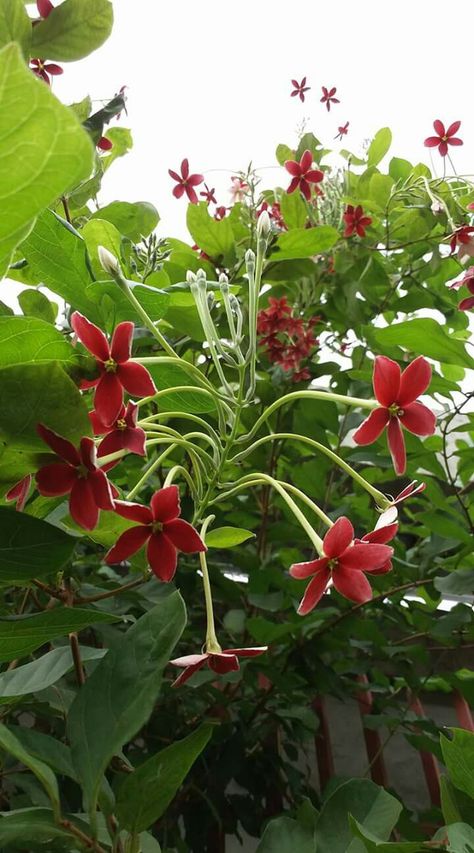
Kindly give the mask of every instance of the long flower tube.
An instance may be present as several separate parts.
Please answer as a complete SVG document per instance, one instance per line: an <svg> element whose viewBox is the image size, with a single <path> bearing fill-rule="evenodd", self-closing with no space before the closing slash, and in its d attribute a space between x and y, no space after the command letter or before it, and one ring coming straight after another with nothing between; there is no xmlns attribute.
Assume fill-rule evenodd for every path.
<svg viewBox="0 0 474 853"><path fill-rule="evenodd" d="M217 639L215 627L211 586L207 565L206 556L206 551L199 552L200 565L202 574L205 599L207 628L206 629L206 652L215 653L221 653L222 649ZM209 515L203 522L200 531L200 535L203 542L205 542L206 533L209 526L215 519L215 515Z"/></svg>
<svg viewBox="0 0 474 853"><path fill-rule="evenodd" d="M143 425L143 429L149 432L155 433L154 432L182 438L188 441L193 438L198 438L205 441L212 447L215 452L216 449L215 442L211 436L205 433L198 431L193 431L183 435L173 428L165 425L159 424L148 423ZM215 458L211 459L208 453L202 448L196 445L196 451L202 453L204 460L206 460L206 456L209 464L215 464Z"/></svg>
<svg viewBox="0 0 474 853"><path fill-rule="evenodd" d="M198 491L202 494L203 486L203 475L205 479L208 475L207 469L204 466L202 460L199 455L194 453L196 447L189 442L169 436L163 436L161 437L147 440L146 447L162 445L172 445L175 447L182 447L187 450L193 462L193 466L197 484ZM198 462L201 464L196 464Z"/></svg>
<svg viewBox="0 0 474 853"><path fill-rule="evenodd" d="M171 444L155 459L151 462L143 474L132 489L128 493L126 496L126 501L131 501L139 493L141 489L148 481L153 474L172 452L175 448L175 444Z"/></svg>
<svg viewBox="0 0 474 853"><path fill-rule="evenodd" d="M213 439L216 447L220 447L221 442L217 433L211 425L202 418L192 413L181 411L164 411L146 417L140 420L140 424L144 429L147 424L153 423L156 421L171 419L181 419L190 420L200 425L201 427L206 428Z"/></svg>
<svg viewBox="0 0 474 853"><path fill-rule="evenodd" d="M167 487L173 484L175 479L178 474L182 475L187 482L190 488L192 494L196 492L196 486L192 478L187 469L180 465L174 465L168 472L165 479L163 484L163 488Z"/></svg>

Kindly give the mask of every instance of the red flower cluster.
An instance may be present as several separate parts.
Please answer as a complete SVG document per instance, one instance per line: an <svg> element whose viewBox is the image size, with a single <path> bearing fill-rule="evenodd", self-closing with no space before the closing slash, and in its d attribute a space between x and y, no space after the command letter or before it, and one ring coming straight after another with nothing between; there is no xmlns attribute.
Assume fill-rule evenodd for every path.
<svg viewBox="0 0 474 853"><path fill-rule="evenodd" d="M335 86L328 90L328 87L322 86L323 95L320 100L321 103L325 103L326 107L329 113L331 107L331 103L341 103L335 96L337 90Z"/></svg>
<svg viewBox="0 0 474 853"><path fill-rule="evenodd" d="M290 184L287 189L288 194L294 192L298 187L305 198L309 201L311 198L311 184L317 184L323 180L324 174L321 170L312 168L313 158L311 151L305 150L299 161L287 160L284 164L285 168L292 177Z"/></svg>
<svg viewBox="0 0 474 853"><path fill-rule="evenodd" d="M381 407L376 407L363 422L354 435L354 441L361 446L373 443L387 427L387 440L396 473L400 475L404 473L406 468L406 454L403 434L401 426L416 435L423 436L431 435L435 432L436 415L416 398L426 391L431 381L431 366L421 355L409 364L402 373L398 364L385 356L376 356L373 375L374 394Z"/></svg>
<svg viewBox="0 0 474 853"><path fill-rule="evenodd" d="M298 96L303 103L305 100L305 93L310 90L311 87L306 86L307 77L303 77L300 83L295 79L292 79L291 82L294 88L294 89L291 93L291 97L295 97Z"/></svg>
<svg viewBox="0 0 474 853"><path fill-rule="evenodd" d="M301 368L301 362L308 358L318 344L318 340L313 333L313 328L320 318L314 317L307 321L300 317L294 316L294 308L287 303L286 297L278 298L269 297L269 307L260 311L257 318L257 331L260 336L260 344L266 347L266 352L271 362L277 364L286 372L293 371L292 380L297 382L311 379L308 367Z"/></svg>
<svg viewBox="0 0 474 853"><path fill-rule="evenodd" d="M426 138L424 142L425 147L437 147L440 155L444 157L448 154L448 145L457 146L463 145L463 141L455 135L459 129L461 122L457 121L453 123L446 129L443 123L439 120L435 120L432 124L437 135Z"/></svg>
<svg viewBox="0 0 474 853"><path fill-rule="evenodd" d="M372 599L372 589L364 573L381 574L391 570L391 558L394 550L386 544L396 534L398 524L391 524L373 531L360 539L354 539L354 529L348 518L340 517L325 535L323 542L323 556L312 561L293 564L290 569L291 576L298 579L312 578L306 590L298 609L299 615L304 615L311 611L321 599L331 580L339 593L355 603L363 603Z"/></svg>
<svg viewBox="0 0 474 853"><path fill-rule="evenodd" d="M177 687L186 682L192 675L206 664L217 674L225 674L231 671L238 671L240 668L238 657L253 657L266 652L268 647L261 647L234 649L225 649L221 652L194 654L184 656L170 661L173 665L184 668L184 670L173 683L171 687Z"/></svg>
<svg viewBox="0 0 474 853"><path fill-rule="evenodd" d="M174 196L178 199L182 197L185 192L191 204L198 204L198 197L194 187L204 182L204 176L196 173L190 174L189 169L189 163L186 157L181 164L181 175L169 168L168 172L172 179L176 181L177 185L172 190Z"/></svg>
<svg viewBox="0 0 474 853"><path fill-rule="evenodd" d="M362 206L358 204L355 208L353 205L347 205L346 209L343 215L343 220L345 224L344 237L349 237L355 234L361 237L365 237L365 228L369 226L372 222L371 218L364 214Z"/></svg>
<svg viewBox="0 0 474 853"><path fill-rule="evenodd" d="M270 219L282 230L287 230L287 227L282 216L280 204L278 202L274 202L270 204L264 200L256 212L257 220L265 210L268 214Z"/></svg>

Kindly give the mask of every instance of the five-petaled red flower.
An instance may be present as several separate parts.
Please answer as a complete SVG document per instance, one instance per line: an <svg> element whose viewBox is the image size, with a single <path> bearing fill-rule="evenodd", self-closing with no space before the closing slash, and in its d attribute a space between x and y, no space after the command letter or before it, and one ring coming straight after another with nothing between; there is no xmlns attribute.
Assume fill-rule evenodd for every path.
<svg viewBox="0 0 474 853"><path fill-rule="evenodd" d="M323 542L323 556L317 559L292 565L290 569L291 576L298 579L305 579L312 576L298 609L299 615L305 615L315 607L323 595L331 579L340 594L352 601L358 603L369 601L372 597L372 591L364 572L380 571L392 557L393 549L385 544L368 541L354 541L354 529L348 518L340 517L325 535Z"/></svg>
<svg viewBox="0 0 474 853"><path fill-rule="evenodd" d="M437 135L426 138L423 144L427 147L438 147L439 154L444 157L448 154L448 145L458 146L463 145L463 141L459 138L455 136L461 124L461 121L457 121L453 123L446 129L443 123L439 120L435 120L432 124Z"/></svg>
<svg viewBox="0 0 474 853"><path fill-rule="evenodd" d="M372 222L371 217L365 215L361 205L355 206L348 204L343 215L343 220L345 224L344 237L350 237L355 233L361 237L365 237L365 228L369 226Z"/></svg>
<svg viewBox="0 0 474 853"><path fill-rule="evenodd" d="M472 234L474 234L474 226L468 226L464 225L456 229L453 233L450 240L450 246L451 254L453 254L459 244L463 245L468 245L472 240Z"/></svg>
<svg viewBox="0 0 474 853"><path fill-rule="evenodd" d="M151 500L150 508L140 504L116 501L115 510L121 516L140 524L126 530L107 554L105 559L108 564L118 563L125 560L147 543L147 558L150 568L157 577L166 582L171 581L176 571L178 550L188 554L208 550L193 526L179 517L181 512L178 487L172 485L156 491Z"/></svg>
<svg viewBox="0 0 474 853"><path fill-rule="evenodd" d="M23 510L29 495L32 479L32 474L28 474L10 488L5 495L5 499L10 502L16 501L15 508L18 512Z"/></svg>
<svg viewBox="0 0 474 853"><path fill-rule="evenodd" d="M219 675L240 669L238 657L253 657L266 652L269 647L259 647L235 649L225 649L220 652L195 654L188 655L169 661L173 665L184 668L184 670L173 683L171 687L178 687L189 679L194 673L200 669L207 663L210 669Z"/></svg>
<svg viewBox="0 0 474 853"><path fill-rule="evenodd" d="M90 411L89 416L95 436L107 434L98 447L98 459L122 449L126 449L139 455L145 455L145 433L143 429L137 426L138 406L135 402L129 401L126 407L123 405L117 419L113 424L108 425L101 420L96 411ZM103 469L107 470L117 463L112 462Z"/></svg>
<svg viewBox="0 0 474 853"><path fill-rule="evenodd" d="M40 494L49 497L70 494L69 509L71 516L78 525L91 531L97 524L100 509L114 510L114 501L112 488L104 471L97 466L96 448L92 438L82 437L78 449L69 441L42 424L38 424L37 429L38 433L45 443L59 456L62 461L52 463L42 467L36 474L37 487Z"/></svg>
<svg viewBox="0 0 474 853"><path fill-rule="evenodd" d="M214 194L215 192L215 188L208 189L210 188L204 182L205 191L200 191L200 195L208 204L211 203L217 204L216 198Z"/></svg>
<svg viewBox="0 0 474 853"><path fill-rule="evenodd" d="M334 138L334 139L338 139L342 140L343 136L347 134L348 133L349 121L347 121L343 126L339 126L338 128L338 132Z"/></svg>
<svg viewBox="0 0 474 853"><path fill-rule="evenodd" d="M177 182L177 186L174 187L172 191L174 196L178 199L182 197L185 192L190 202L194 204L198 204L198 197L194 188L204 182L204 175L195 173L189 174L189 163L187 158L183 158L181 165L181 175L170 169L168 171L169 175Z"/></svg>
<svg viewBox="0 0 474 853"><path fill-rule="evenodd" d="M292 177L289 187L287 189L288 194L292 193L299 187L301 192L308 201L311 199L311 184L315 184L320 182L324 179L324 174L321 170L312 168L313 158L311 151L305 150L299 161L289 160L285 161L284 165L286 169Z"/></svg>
<svg viewBox="0 0 474 853"><path fill-rule="evenodd" d="M291 82L295 89L291 93L291 97L294 97L298 96L303 103L305 100L305 93L310 90L311 87L307 86L306 85L307 78L304 76L299 84L296 79L292 79Z"/></svg>
<svg viewBox="0 0 474 853"><path fill-rule="evenodd" d="M337 90L335 86L328 90L325 86L322 86L323 95L320 100L321 103L325 103L327 110L330 111L331 103L340 103L339 99L335 98L334 96Z"/></svg>
<svg viewBox="0 0 474 853"><path fill-rule="evenodd" d="M78 312L74 312L71 317L71 326L81 342L96 359L100 374L98 378L91 381L83 381L82 388L95 387L94 403L96 414L103 424L114 424L120 416L123 403L123 390L136 397L142 397L156 394L157 390L149 373L144 366L131 361L131 348L134 326L133 322L122 322L116 326L110 345L103 331Z"/></svg>
<svg viewBox="0 0 474 853"><path fill-rule="evenodd" d="M63 68L55 63L46 62L42 59L38 58L34 58L30 60L30 70L37 76L44 80L47 85L50 85L50 76L57 76L63 74Z"/></svg>
<svg viewBox="0 0 474 853"><path fill-rule="evenodd" d="M401 372L399 365L385 356L376 356L373 375L374 394L381 407L376 407L363 422L354 435L354 441L360 445L370 444L376 440L387 426L387 439L396 474L404 474L406 467L406 455L404 439L401 426L416 435L423 436L431 435L435 432L436 415L416 398L425 392L431 382L431 366L422 356L418 357Z"/></svg>

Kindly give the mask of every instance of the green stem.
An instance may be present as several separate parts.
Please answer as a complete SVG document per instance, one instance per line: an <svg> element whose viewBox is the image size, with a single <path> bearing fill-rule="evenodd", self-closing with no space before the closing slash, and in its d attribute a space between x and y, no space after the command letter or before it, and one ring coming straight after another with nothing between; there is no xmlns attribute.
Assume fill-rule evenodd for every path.
<svg viewBox="0 0 474 853"><path fill-rule="evenodd" d="M131 501L157 469L172 451L174 449L174 445L172 444L150 464L146 471L131 490L126 496L125 500Z"/></svg>
<svg viewBox="0 0 474 853"><path fill-rule="evenodd" d="M171 468L166 477L163 486L164 488L171 485L178 474L180 474L184 477L188 484L190 488L192 493L196 496L196 486L189 473L186 468L181 465L176 465Z"/></svg>
<svg viewBox="0 0 474 853"><path fill-rule="evenodd" d="M175 359L179 358L177 353L158 329L133 293L128 282L123 276L120 271L114 277L116 282L142 320L144 324L166 352Z"/></svg>
<svg viewBox="0 0 474 853"><path fill-rule="evenodd" d="M197 490L202 495L203 487L202 473L206 477L207 475L207 471L199 454L196 453L196 446L184 440L173 437L162 436L162 437L145 441L147 447L163 444L170 444L173 450L178 446L182 447L187 451L193 463L193 468L197 483ZM199 450L205 453L200 447ZM212 459L208 461L212 464ZM200 467L202 465L202 472Z"/></svg>
<svg viewBox="0 0 474 853"><path fill-rule="evenodd" d="M220 439L217 433L210 424L198 416L187 412L175 411L166 411L152 415L140 420L139 424L143 427L146 425L155 421L170 419L183 419L191 420L194 422L207 429L214 440L216 447L220 447Z"/></svg>
<svg viewBox="0 0 474 853"><path fill-rule="evenodd" d="M207 565L206 552L199 552L200 565L202 574L205 600L207 624L206 633L206 652L219 654L222 650L216 635L214 617L212 595L210 580ZM215 519L215 515L209 515L203 522L200 533L202 539L205 543L205 538L208 527Z"/></svg>
<svg viewBox="0 0 474 853"><path fill-rule="evenodd" d="M178 443L186 442L188 449L191 445L190 438L200 438L205 440L215 449L215 445L213 439L207 434L195 431L182 435L174 428L163 425L145 424L144 428L148 435L151 433L155 438L157 433L175 438ZM209 453L198 445L192 444L192 449L202 457L202 461L214 470L215 464Z"/></svg>

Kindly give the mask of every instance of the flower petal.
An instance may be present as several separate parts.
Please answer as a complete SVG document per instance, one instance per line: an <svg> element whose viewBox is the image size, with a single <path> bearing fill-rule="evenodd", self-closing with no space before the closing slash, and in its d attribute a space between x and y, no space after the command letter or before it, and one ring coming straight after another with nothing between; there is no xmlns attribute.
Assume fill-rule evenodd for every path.
<svg viewBox="0 0 474 853"><path fill-rule="evenodd" d="M38 491L45 496L57 496L67 494L71 491L77 477L76 469L66 463L54 463L41 467L36 474L36 480Z"/></svg>
<svg viewBox="0 0 474 853"><path fill-rule="evenodd" d="M134 328L134 323L126 321L118 324L113 333L111 344L111 358L118 363L126 362L131 356L131 350Z"/></svg>
<svg viewBox="0 0 474 853"><path fill-rule="evenodd" d="M354 536L354 529L350 521L347 517L343 516L336 520L334 524L325 535L323 542L324 553L326 557L330 558L339 557L348 547L352 543Z"/></svg>
<svg viewBox="0 0 474 853"><path fill-rule="evenodd" d="M419 402L413 402L404 408L404 413L399 415L399 418L404 427L413 434L422 436L431 435L435 432L436 424L436 414L423 404Z"/></svg>
<svg viewBox="0 0 474 853"><path fill-rule="evenodd" d="M163 531L177 549L185 553L194 553L208 550L198 533L191 524L179 518L175 519L163 525Z"/></svg>
<svg viewBox="0 0 474 853"><path fill-rule="evenodd" d="M387 407L394 403L398 398L400 386L400 379L401 373L399 365L391 359L385 356L377 356L375 359L373 375L373 385L376 398L382 406Z"/></svg>
<svg viewBox="0 0 474 853"><path fill-rule="evenodd" d="M44 425L38 422L36 429L38 434L45 443L60 457L71 465L76 466L80 464L80 458L78 450L72 443Z"/></svg>
<svg viewBox="0 0 474 853"><path fill-rule="evenodd" d="M114 508L116 513L122 517L132 521L135 521L145 525L151 525L153 522L153 516L151 510L142 504L117 500Z"/></svg>
<svg viewBox="0 0 474 853"><path fill-rule="evenodd" d="M334 571L332 576L334 585L338 592L346 598L356 603L364 603L372 599L372 590L369 582L362 571L354 571L346 570L342 567L338 567L338 569Z"/></svg>
<svg viewBox="0 0 474 853"><path fill-rule="evenodd" d="M363 536L361 542L385 544L391 540L396 535L398 528L398 523L392 523L376 528Z"/></svg>
<svg viewBox="0 0 474 853"><path fill-rule="evenodd" d="M147 559L150 567L155 575L160 579L165 582L171 581L175 573L177 564L177 552L175 547L169 538L162 533L153 533L150 537L147 548Z"/></svg>
<svg viewBox="0 0 474 853"><path fill-rule="evenodd" d="M306 173L312 167L313 157L312 152L307 148L303 153L300 159L300 165L301 173Z"/></svg>
<svg viewBox="0 0 474 853"><path fill-rule="evenodd" d="M454 136L457 132L459 130L461 123L461 121L456 121L450 125L447 129L445 134L441 134L446 136L449 137Z"/></svg>
<svg viewBox="0 0 474 853"><path fill-rule="evenodd" d="M97 469L89 474L88 480L92 488L95 502L100 509L112 511L114 508L114 502L109 482L106 475L103 470Z"/></svg>
<svg viewBox="0 0 474 853"><path fill-rule="evenodd" d="M233 654L219 653L221 654L209 654L208 659L208 665L213 671L219 674L225 674L231 671L236 671L240 669L240 665L237 657Z"/></svg>
<svg viewBox="0 0 474 853"><path fill-rule="evenodd" d="M333 575L337 573L341 566L350 571L370 571L378 568L393 556L393 548L385 544L369 543L364 542L348 548L339 559L337 568L334 570Z"/></svg>
<svg viewBox="0 0 474 853"><path fill-rule="evenodd" d="M5 495L5 500L11 502L16 500L16 505L15 507L17 511L22 511L26 503L30 490L32 479L32 475L28 474L10 488Z"/></svg>
<svg viewBox="0 0 474 853"><path fill-rule="evenodd" d="M433 122L433 126L435 130L439 137L442 137L446 135L445 128L444 124L438 119Z"/></svg>
<svg viewBox="0 0 474 853"><path fill-rule="evenodd" d="M356 431L353 436L354 441L360 445L365 445L373 443L381 435L390 418L389 410L385 408L378 408L373 410Z"/></svg>
<svg viewBox="0 0 474 853"><path fill-rule="evenodd" d="M95 410L102 422L111 425L117 420L122 409L123 403L123 390L121 382L116 373L109 372L104 372L98 382L94 396L94 402Z"/></svg>
<svg viewBox="0 0 474 853"><path fill-rule="evenodd" d="M80 526L88 530L94 529L97 524L99 516L99 509L96 503L92 485L88 478L77 478L72 486L69 502L69 508L70 514L74 521Z"/></svg>
<svg viewBox="0 0 474 853"><path fill-rule="evenodd" d="M102 330L92 323L80 313L76 311L71 316L70 322L73 329L78 338L89 351L98 359L104 363L110 356L110 351L108 342L106 337Z"/></svg>
<svg viewBox="0 0 474 853"><path fill-rule="evenodd" d="M423 356L419 356L406 367L401 375L399 391L396 401L402 408L411 403L427 390L431 381L432 372L431 365Z"/></svg>
<svg viewBox="0 0 474 853"><path fill-rule="evenodd" d="M284 161L284 166L288 173L294 177L300 177L301 173L300 164L296 161L290 160Z"/></svg>
<svg viewBox="0 0 474 853"><path fill-rule="evenodd" d="M300 177L294 177L290 183L287 189L287 194L290 194L294 192L298 187L300 183L301 179Z"/></svg>
<svg viewBox="0 0 474 853"><path fill-rule="evenodd" d="M203 660L195 664L187 666L179 676L175 680L170 687L175 688L180 686L188 680L197 671L202 667L207 659L207 655L203 655Z"/></svg>
<svg viewBox="0 0 474 853"><path fill-rule="evenodd" d="M322 597L325 591L330 578L330 571L327 569L320 572L311 580L306 589L297 611L299 615L305 615L313 609L318 603Z"/></svg>
<svg viewBox="0 0 474 853"><path fill-rule="evenodd" d="M427 147L436 147L439 145L440 141L439 137L435 136L427 137L424 141L424 146Z"/></svg>
<svg viewBox="0 0 474 853"><path fill-rule="evenodd" d="M292 565L289 570L289 574L296 579L305 579L320 572L326 568L328 563L328 557L323 557L312 561L296 563Z"/></svg>
<svg viewBox="0 0 474 853"><path fill-rule="evenodd" d="M194 666L199 663L204 663L208 657L208 653L202 653L200 654L193 654L187 655L171 660L170 659L170 664L180 667L185 667Z"/></svg>
<svg viewBox="0 0 474 853"><path fill-rule="evenodd" d="M140 549L146 542L150 535L150 528L141 525L130 528L122 533L118 540L105 556L105 562L110 565L123 562Z"/></svg>
<svg viewBox="0 0 474 853"><path fill-rule="evenodd" d="M181 511L179 495L179 488L175 485L171 485L155 492L151 500L151 509L154 521L159 521L163 523L171 521L179 516Z"/></svg>
<svg viewBox="0 0 474 853"><path fill-rule="evenodd" d="M98 436L106 433L110 430L110 426L106 424L100 419L95 410L93 410L88 413L94 436Z"/></svg>
<svg viewBox="0 0 474 853"><path fill-rule="evenodd" d="M157 390L149 372L143 365L130 361L124 364L120 364L117 370L117 375L126 391L133 396L140 397L151 396L157 393Z"/></svg>
<svg viewBox="0 0 474 853"><path fill-rule="evenodd" d="M404 439L398 418L395 417L390 419L387 431L387 443L391 454L395 472L399 475L404 474L406 469L406 453Z"/></svg>
<svg viewBox="0 0 474 853"><path fill-rule="evenodd" d="M305 174L305 178L308 182L312 183L316 183L322 181L324 177L324 173L322 171L314 169L315 170L310 170Z"/></svg>
<svg viewBox="0 0 474 853"><path fill-rule="evenodd" d="M268 651L268 646L264 646L262 647L252 647L236 649L223 649L223 654L231 654L236 655L239 657L252 657L257 656L264 653Z"/></svg>

